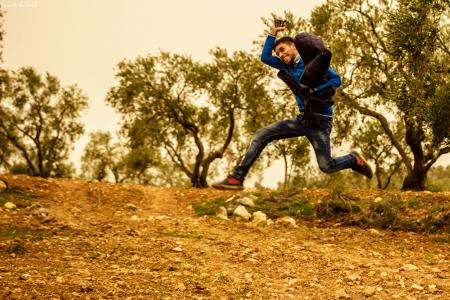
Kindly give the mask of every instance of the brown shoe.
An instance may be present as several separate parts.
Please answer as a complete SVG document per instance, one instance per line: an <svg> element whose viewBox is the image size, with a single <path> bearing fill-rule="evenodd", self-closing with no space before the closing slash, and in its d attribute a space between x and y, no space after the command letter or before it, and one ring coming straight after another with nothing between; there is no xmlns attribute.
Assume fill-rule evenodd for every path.
<svg viewBox="0 0 450 300"><path fill-rule="evenodd" d="M226 179L220 182L212 184L212 187L223 190L243 190L243 182L231 176L228 176Z"/></svg>
<svg viewBox="0 0 450 300"><path fill-rule="evenodd" d="M355 157L356 165L351 169L365 176L370 179L373 177L373 173L371 168L368 164L363 158L362 156L355 151L352 151L350 154Z"/></svg>

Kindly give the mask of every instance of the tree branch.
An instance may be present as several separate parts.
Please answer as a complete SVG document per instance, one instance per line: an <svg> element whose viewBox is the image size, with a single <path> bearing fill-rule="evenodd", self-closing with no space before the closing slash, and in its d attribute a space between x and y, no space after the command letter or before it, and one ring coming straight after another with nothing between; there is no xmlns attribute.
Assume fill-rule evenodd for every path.
<svg viewBox="0 0 450 300"><path fill-rule="evenodd" d="M381 114L368 108L361 105L356 101L351 98L351 96L341 91L341 94L346 98L348 102L352 103L355 108L362 114L373 117L379 121L384 130L399 153L408 170L411 171L413 170L411 161L404 150L392 131L389 126L389 123L385 117Z"/></svg>
<svg viewBox="0 0 450 300"><path fill-rule="evenodd" d="M173 163L174 163L191 179L193 178L193 174L186 166L181 156L177 153L176 149L174 149L173 145L167 142L164 142L165 148L169 151L167 151Z"/></svg>
<svg viewBox="0 0 450 300"><path fill-rule="evenodd" d="M430 159L426 165L425 168L425 169L427 172L438 159L441 156L445 154L450 153L450 146L446 146L448 147L441 148L437 154L437 155Z"/></svg>

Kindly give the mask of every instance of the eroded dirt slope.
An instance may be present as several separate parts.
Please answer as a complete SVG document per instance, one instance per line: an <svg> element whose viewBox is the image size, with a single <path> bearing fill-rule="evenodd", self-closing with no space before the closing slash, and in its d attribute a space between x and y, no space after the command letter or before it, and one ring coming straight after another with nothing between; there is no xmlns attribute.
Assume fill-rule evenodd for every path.
<svg viewBox="0 0 450 300"><path fill-rule="evenodd" d="M255 299L360 299L368 297L375 299L450 299L450 247L447 239L435 235L377 230L371 231L354 227L316 226L299 222L299 228L256 227L247 222L195 216L192 207L193 202L233 196L232 192L217 191L212 189L167 188L122 184L113 184L68 180L40 179L23 176L4 175L0 177L9 184L8 197L4 202L16 202L17 209L0 208L0 299ZM379 191L366 191L367 195L379 196Z"/></svg>

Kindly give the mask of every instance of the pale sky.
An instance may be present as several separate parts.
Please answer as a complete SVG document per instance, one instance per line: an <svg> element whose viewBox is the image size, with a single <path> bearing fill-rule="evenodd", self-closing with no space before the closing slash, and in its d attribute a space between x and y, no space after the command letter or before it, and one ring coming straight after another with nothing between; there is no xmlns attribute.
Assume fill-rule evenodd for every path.
<svg viewBox="0 0 450 300"><path fill-rule="evenodd" d="M115 84L114 71L116 64L124 58L133 59L140 55L157 54L161 50L190 55L197 60L206 61L210 59L209 50L217 46L227 49L230 53L236 50L250 51L253 47L252 43L265 28L260 17L269 17L272 12L282 16L285 10L292 11L294 15L307 18L313 8L324 0L194 0L0 0L1 8L6 11L4 23L6 34L4 41L3 67L9 69L31 66L41 73L48 72L58 77L64 86L76 84L89 96L89 109L83 116L82 120L85 124L86 134L76 145L71 159L77 166L87 139L87 134L96 130L108 130L113 133L118 129L117 122L119 118L112 109L104 101L107 91ZM276 164L270 171L278 182L283 179L282 164Z"/></svg>

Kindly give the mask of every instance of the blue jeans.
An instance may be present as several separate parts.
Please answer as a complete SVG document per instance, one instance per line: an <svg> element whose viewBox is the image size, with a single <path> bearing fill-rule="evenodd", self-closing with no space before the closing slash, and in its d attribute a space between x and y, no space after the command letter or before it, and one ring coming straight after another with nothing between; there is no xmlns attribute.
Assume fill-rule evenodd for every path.
<svg viewBox="0 0 450 300"><path fill-rule="evenodd" d="M330 152L330 135L332 127L332 117L317 115L306 118L301 114L295 118L275 122L264 128L257 130L249 148L240 164L236 167L231 175L235 178L243 181L245 178L250 168L259 156L268 143L275 140L304 136L307 137L314 149L320 170L326 173L332 173L344 169L353 167L356 162L354 157L350 154L340 157L332 158Z"/></svg>

